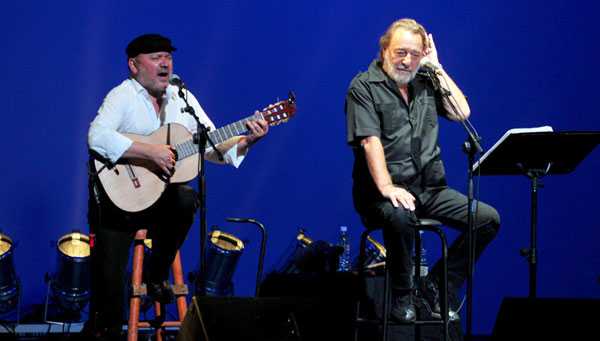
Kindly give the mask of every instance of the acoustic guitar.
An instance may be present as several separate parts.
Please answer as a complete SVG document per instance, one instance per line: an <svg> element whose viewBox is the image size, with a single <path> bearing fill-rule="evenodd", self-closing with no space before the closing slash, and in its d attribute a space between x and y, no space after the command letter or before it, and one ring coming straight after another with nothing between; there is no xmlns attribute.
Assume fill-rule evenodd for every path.
<svg viewBox="0 0 600 341"><path fill-rule="evenodd" d="M134 141L152 144L163 144L170 145L175 148L176 162L174 176L168 177L153 161L142 159L123 159L114 164L94 158L92 163L102 186L110 199L120 209L130 212L137 212L147 208L157 201L169 183L187 183L198 176L199 146L194 141L193 134L183 125L172 123L163 126L152 134L147 136L130 133L121 133ZM294 116L296 108L294 94L290 93L289 100L280 102L270 105L261 112L208 133L211 140L216 145L230 138L248 131L247 122L263 119L268 122L271 126L285 122Z"/></svg>

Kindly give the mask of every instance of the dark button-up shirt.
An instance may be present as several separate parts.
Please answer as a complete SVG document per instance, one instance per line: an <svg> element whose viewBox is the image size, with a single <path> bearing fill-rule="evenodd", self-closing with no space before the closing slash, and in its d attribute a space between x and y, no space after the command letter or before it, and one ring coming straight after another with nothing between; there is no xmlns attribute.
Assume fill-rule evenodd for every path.
<svg viewBox="0 0 600 341"><path fill-rule="evenodd" d="M418 73L413 81L408 84L409 103L405 102L395 82L381 69L381 61L375 59L366 72L358 74L351 82L346 99L347 133L347 142L353 149L355 158L353 174L355 190L360 190L369 201L374 196L380 195L376 188L368 169L363 151L359 144L362 139L369 136L379 137L383 146L387 167L394 184L416 190L422 186L445 184L445 176L440 157L440 149L438 143L438 115L447 115L428 75Z"/></svg>

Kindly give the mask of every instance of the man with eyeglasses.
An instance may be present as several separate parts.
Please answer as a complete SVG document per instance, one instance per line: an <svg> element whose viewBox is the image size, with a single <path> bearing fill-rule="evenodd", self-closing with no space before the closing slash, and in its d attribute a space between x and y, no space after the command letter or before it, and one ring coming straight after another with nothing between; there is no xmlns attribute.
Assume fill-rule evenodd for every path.
<svg viewBox="0 0 600 341"><path fill-rule="evenodd" d="M379 58L373 61L366 72L359 73L350 84L346 99L347 143L352 147L355 159L353 173L353 200L356 211L371 224L382 227L384 241L387 251L386 263L391 273L393 301L392 317L401 322L413 322L416 317L411 258L417 216L435 218L452 228L462 232L450 246L448 260L450 320L458 320L459 290L466 280L468 272L467 197L447 186L438 140L438 115L455 122L461 119L452 109L453 104L465 119L471 114L465 96L439 64L438 55L432 35L428 35L423 27L412 19L402 19L393 23L380 39ZM483 250L497 234L500 223L499 215L493 207L481 202L477 203L479 213L474 217L475 259L479 258ZM442 265L438 262L420 284L433 316L439 317L439 297L437 287ZM441 86L452 95L445 99L436 89L430 77L418 68L424 56L436 67Z"/></svg>

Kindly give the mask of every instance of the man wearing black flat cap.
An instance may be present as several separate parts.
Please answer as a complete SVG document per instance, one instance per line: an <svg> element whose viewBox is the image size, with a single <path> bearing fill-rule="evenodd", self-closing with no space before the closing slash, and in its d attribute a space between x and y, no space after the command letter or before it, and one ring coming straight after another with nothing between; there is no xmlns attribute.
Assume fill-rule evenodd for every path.
<svg viewBox="0 0 600 341"><path fill-rule="evenodd" d="M121 331L124 320L123 297L130 248L137 230L143 228L148 230L148 238L152 239L152 256L149 264L144 270L144 281L150 294L159 302L172 303L175 295L167 285L170 267L194 220L199 204L198 195L193 188L184 184L169 184L156 203L139 212L127 212L119 208L107 197L100 183L92 183L98 189L100 201L98 205L91 190L88 217L90 232L95 234L95 243L92 254L92 284L90 306L90 316L83 333L88 339L117 340L121 337ZM171 145L152 144L135 141L121 133L134 133L140 135L150 135L167 123L177 123L186 127L194 134L197 130L197 123L192 116L181 111L186 104L178 95L178 88L168 83L173 71L172 52L177 50L168 38L155 34L146 34L136 38L127 45L126 51L130 74L128 78L109 92L90 126L88 137L88 147L94 155L113 164L123 159L142 159L152 161L168 178L174 174L176 161L175 150ZM268 131L268 123L263 120L247 123L249 131L248 135L234 137L216 146L223 155L223 161L219 161L215 151L208 147L206 154L207 160L219 163L226 163L238 167L246 155L248 148L261 139ZM187 92L187 100L202 124L214 131L215 127L193 95Z"/></svg>

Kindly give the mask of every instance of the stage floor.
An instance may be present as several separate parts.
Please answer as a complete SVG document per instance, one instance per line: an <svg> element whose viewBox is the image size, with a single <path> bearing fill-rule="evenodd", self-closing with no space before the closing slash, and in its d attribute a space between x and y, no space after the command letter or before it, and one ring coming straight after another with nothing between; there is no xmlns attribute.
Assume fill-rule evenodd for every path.
<svg viewBox="0 0 600 341"><path fill-rule="evenodd" d="M65 341L69 340L69 337L80 332L83 327L83 323L59 324L42 323L40 324L22 324L16 325L4 324L0 325L0 341L21 340L34 340ZM151 340L154 333L150 328L139 328L138 340ZM174 340L179 330L178 328L167 328L166 337L162 337L164 341ZM128 332L125 324L123 327L124 333Z"/></svg>

